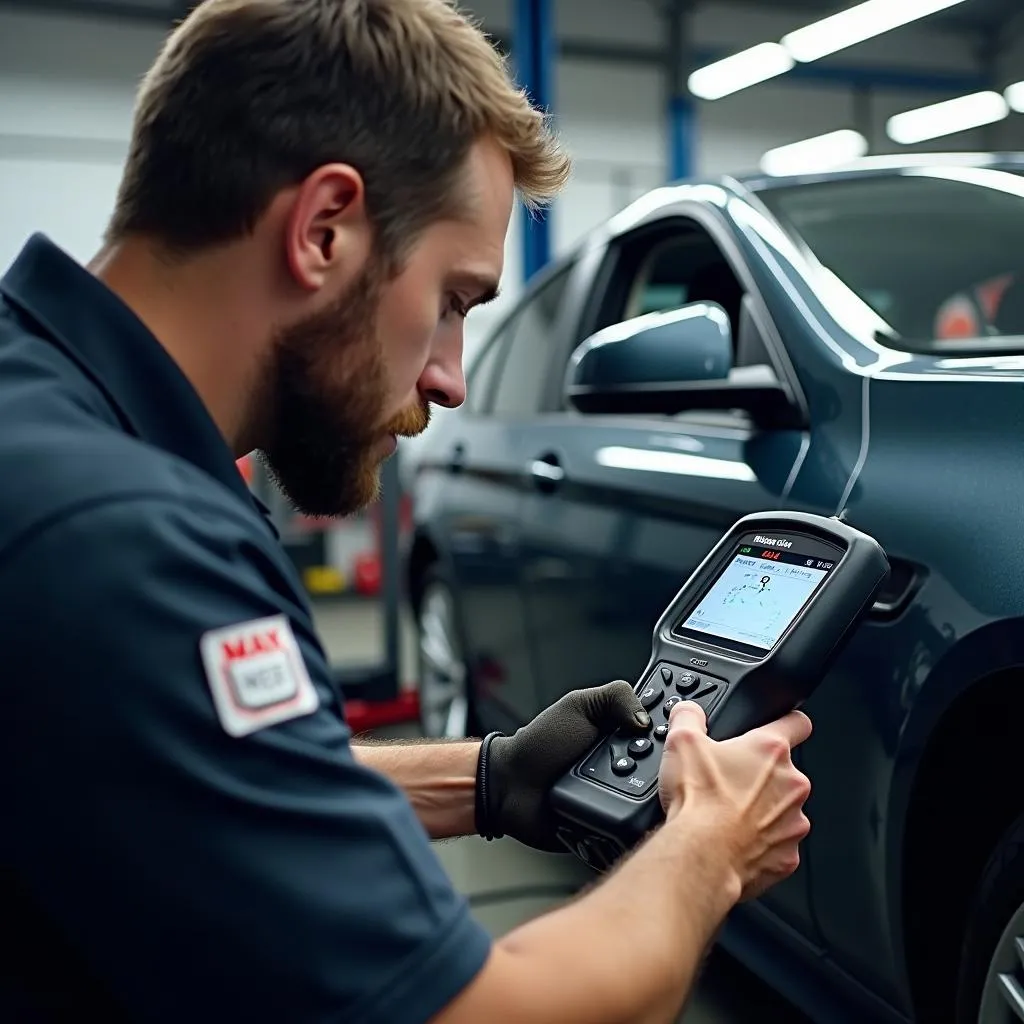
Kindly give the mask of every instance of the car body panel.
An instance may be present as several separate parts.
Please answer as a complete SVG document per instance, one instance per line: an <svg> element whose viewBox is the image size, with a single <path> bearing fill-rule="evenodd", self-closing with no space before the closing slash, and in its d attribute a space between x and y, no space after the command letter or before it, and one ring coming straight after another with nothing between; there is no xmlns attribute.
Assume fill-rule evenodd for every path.
<svg viewBox="0 0 1024 1024"><path fill-rule="evenodd" d="M658 188L591 233L569 257L575 265L542 409L514 423L456 414L437 428L413 480L417 527L449 559L459 584L484 728L514 728L570 688L637 676L650 653L650 631L666 603L722 533L747 511L784 508L842 516L883 543L894 565L894 590L855 635L807 706L816 730L796 756L815 784L808 810L814 823L797 873L752 906L737 909L722 941L819 1020L837 1020L845 1002L854 1021L911 1019L901 903L905 822L918 765L933 731L959 694L987 675L1024 665L1024 540L1018 527L1022 493L1017 444L993 444L1001 436L1024 436L1024 338L984 339L977 353L903 351L883 343L885 322L787 233L765 204L768 189L889 174L905 165L1024 168L1024 158L1003 154L868 161L858 170L795 179L729 178ZM757 428L740 415L688 413L677 417L583 416L565 407L558 368L589 332L616 246L647 226L679 221L701 226L740 279L776 375L789 390L804 422L795 428ZM456 480L444 467L445 453L458 436L475 449Z"/></svg>

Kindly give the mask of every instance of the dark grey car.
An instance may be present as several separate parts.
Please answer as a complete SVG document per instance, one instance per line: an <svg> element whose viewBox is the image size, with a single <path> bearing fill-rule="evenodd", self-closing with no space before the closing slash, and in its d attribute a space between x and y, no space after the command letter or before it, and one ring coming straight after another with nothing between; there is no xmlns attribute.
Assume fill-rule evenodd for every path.
<svg viewBox="0 0 1024 1024"><path fill-rule="evenodd" d="M726 529L745 512L783 508L838 514L884 543L894 568L888 587L808 707L816 732L798 756L815 785L809 808L813 826L798 874L731 919L723 944L818 1020L1024 1021L1024 792L1020 762L1024 699L1024 458L1024 157L960 154L891 161L801 179L727 178L664 187L637 201L537 279L483 347L471 369L468 405L439 419L422 446L411 482L415 522L407 563L409 595L419 622L425 727L436 734L514 728L568 689L639 674L647 660L653 624L682 581ZM604 377L572 392L572 353L592 337L630 340Z"/></svg>

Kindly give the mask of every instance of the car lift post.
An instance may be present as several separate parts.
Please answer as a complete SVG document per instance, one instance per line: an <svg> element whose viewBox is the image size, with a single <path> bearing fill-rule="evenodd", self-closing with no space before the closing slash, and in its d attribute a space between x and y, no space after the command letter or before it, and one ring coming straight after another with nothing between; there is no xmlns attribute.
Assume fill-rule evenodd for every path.
<svg viewBox="0 0 1024 1024"><path fill-rule="evenodd" d="M418 720L419 713L417 694L403 689L401 682L401 632L400 609L403 595L399 546L401 487L399 457L398 452L382 464L378 540L381 580L379 595L383 611L384 657L379 664L345 666L337 669L337 681L345 700L346 717L354 733L370 728Z"/></svg>

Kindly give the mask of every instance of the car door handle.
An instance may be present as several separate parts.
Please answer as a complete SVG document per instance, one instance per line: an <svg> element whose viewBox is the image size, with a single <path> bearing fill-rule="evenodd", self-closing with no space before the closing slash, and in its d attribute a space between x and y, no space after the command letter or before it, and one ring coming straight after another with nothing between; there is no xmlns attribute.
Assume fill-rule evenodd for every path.
<svg viewBox="0 0 1024 1024"><path fill-rule="evenodd" d="M548 453L530 462L529 472L535 487L543 493L551 493L559 487L565 478L565 473L556 455Z"/></svg>

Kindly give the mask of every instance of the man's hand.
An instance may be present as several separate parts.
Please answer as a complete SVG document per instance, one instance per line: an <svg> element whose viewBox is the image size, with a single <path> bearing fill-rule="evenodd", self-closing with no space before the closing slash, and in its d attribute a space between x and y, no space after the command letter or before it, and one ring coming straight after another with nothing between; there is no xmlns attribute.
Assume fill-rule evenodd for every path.
<svg viewBox="0 0 1024 1024"><path fill-rule="evenodd" d="M649 726L650 719L629 682L618 680L599 687L571 691L511 736L493 738L488 753L485 784L486 802L484 823L494 835L507 835L538 850L556 852L563 848L555 836L555 822L547 799L551 788L601 737L622 728L641 732Z"/></svg>
<svg viewBox="0 0 1024 1024"><path fill-rule="evenodd" d="M810 781L792 765L791 750L810 737L811 721L798 711L734 739L717 742L708 738L705 711L694 702L683 702L673 708L660 771L660 795L669 823L679 814L689 830L693 821L710 825L723 848L720 855L733 865L744 901L755 898L795 871L799 864L799 845L811 828L803 809L810 792Z"/></svg>

